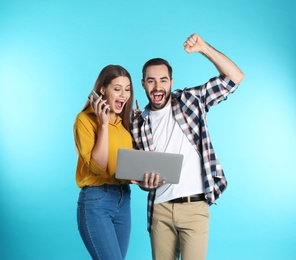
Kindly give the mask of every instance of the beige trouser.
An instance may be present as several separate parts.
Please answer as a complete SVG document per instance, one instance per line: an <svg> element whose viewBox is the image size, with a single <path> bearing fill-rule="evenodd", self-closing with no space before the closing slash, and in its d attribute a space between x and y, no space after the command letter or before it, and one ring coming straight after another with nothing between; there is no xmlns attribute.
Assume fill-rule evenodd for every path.
<svg viewBox="0 0 296 260"><path fill-rule="evenodd" d="M198 201L200 202L178 203L171 203L167 202L154 205L152 228L150 235L153 259L156 260L177 260L181 256L181 260L202 260L206 259L206 255L208 243L209 223L209 207L206 201Z"/></svg>

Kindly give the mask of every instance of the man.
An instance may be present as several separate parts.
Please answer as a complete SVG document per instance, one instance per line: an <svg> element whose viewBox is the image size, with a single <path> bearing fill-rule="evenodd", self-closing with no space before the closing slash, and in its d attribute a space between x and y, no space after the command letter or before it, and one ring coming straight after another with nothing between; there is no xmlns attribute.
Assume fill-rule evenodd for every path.
<svg viewBox="0 0 296 260"><path fill-rule="evenodd" d="M151 241L153 259L160 260L176 260L181 256L183 260L202 259L206 258L208 239L209 213L209 205L213 204L226 188L227 183L222 169L211 143L206 122L206 114L211 107L226 99L229 94L234 92L244 77L242 71L227 57L212 47L196 34L192 34L184 43L184 48L187 53L200 53L207 57L216 67L220 75L211 79L204 85L171 92L173 84L172 69L168 62L159 58L148 60L143 67L142 85L145 90L149 103L141 115L134 120L131 128L135 149L172 153L182 153L184 157L180 180L179 184L168 184L158 183L159 176L152 174L146 175L143 183L138 183L145 189L150 191L148 197L148 229Z"/></svg>

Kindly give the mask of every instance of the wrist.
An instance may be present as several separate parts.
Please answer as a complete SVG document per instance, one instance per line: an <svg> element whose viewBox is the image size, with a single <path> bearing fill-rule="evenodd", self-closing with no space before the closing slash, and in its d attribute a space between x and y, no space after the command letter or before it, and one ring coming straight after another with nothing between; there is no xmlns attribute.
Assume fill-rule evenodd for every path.
<svg viewBox="0 0 296 260"><path fill-rule="evenodd" d="M205 43L202 47L200 52L207 57L209 57L211 54L212 49L213 51L213 47L209 44L205 42Z"/></svg>
<svg viewBox="0 0 296 260"><path fill-rule="evenodd" d="M107 131L108 131L108 123L102 123L104 124L100 124L98 130L102 132Z"/></svg>

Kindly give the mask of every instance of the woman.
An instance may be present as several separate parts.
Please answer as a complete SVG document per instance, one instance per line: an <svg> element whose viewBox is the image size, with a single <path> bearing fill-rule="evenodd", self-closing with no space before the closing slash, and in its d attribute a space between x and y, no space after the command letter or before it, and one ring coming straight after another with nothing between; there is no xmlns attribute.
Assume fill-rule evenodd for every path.
<svg viewBox="0 0 296 260"><path fill-rule="evenodd" d="M78 153L78 161L76 173L76 183L81 189L78 202L77 218L79 231L85 245L90 254L93 259L114 260L125 259L129 243L131 224L130 201L130 189L128 181L119 180L115 178L116 166L116 161L118 148L127 148L132 149L132 140L129 132L129 128L133 101L133 89L131 77L127 70L120 66L116 65L107 65L100 73L97 79L93 90L101 96L95 101L94 95L90 95L89 100L81 112L77 115L74 127L74 137Z"/></svg>

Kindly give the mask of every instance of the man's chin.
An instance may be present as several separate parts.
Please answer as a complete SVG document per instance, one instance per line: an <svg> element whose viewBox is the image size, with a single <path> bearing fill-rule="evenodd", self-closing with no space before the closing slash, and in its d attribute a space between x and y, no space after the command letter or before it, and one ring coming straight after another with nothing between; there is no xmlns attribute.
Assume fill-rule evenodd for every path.
<svg viewBox="0 0 296 260"><path fill-rule="evenodd" d="M152 110L159 110L165 107L166 104L164 103L151 103L151 106Z"/></svg>

